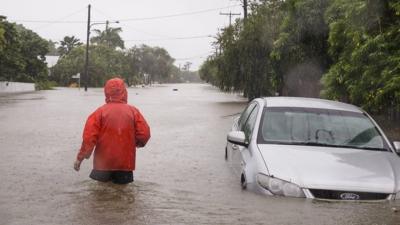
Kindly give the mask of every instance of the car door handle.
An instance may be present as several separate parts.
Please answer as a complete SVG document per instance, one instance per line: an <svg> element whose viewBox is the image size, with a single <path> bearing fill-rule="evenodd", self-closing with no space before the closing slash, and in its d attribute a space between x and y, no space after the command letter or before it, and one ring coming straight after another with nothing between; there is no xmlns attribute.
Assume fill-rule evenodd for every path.
<svg viewBox="0 0 400 225"><path fill-rule="evenodd" d="M235 151L239 149L238 145L234 144L232 146L232 150L236 150Z"/></svg>

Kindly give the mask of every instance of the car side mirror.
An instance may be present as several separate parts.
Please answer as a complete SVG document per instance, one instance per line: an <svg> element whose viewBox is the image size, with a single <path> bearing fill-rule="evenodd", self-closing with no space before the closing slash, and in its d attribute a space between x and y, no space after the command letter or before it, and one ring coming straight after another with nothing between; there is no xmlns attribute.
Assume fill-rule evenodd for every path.
<svg viewBox="0 0 400 225"><path fill-rule="evenodd" d="M241 146L248 147L249 143L246 140L245 135L243 131L231 131L230 133L229 131L227 138L228 142Z"/></svg>
<svg viewBox="0 0 400 225"><path fill-rule="evenodd" d="M394 142L393 143L396 153L400 153L400 142L396 141Z"/></svg>

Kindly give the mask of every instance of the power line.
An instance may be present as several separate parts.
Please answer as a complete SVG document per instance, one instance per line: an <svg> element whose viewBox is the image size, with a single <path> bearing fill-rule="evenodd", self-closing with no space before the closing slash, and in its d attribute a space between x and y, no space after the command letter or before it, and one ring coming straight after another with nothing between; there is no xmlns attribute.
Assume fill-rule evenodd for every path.
<svg viewBox="0 0 400 225"><path fill-rule="evenodd" d="M154 36L164 38L173 38L175 37L171 37L166 35L157 34L150 32L140 29L138 29L126 24L124 24L124 26L129 28L130 29L143 33L150 36Z"/></svg>
<svg viewBox="0 0 400 225"><path fill-rule="evenodd" d="M92 9L100 14L104 16L104 18L108 19L112 18L111 17L102 11L98 9L97 8L97 7L92 6Z"/></svg>
<svg viewBox="0 0 400 225"><path fill-rule="evenodd" d="M228 13L224 13L220 12L220 15L225 15L229 16L229 26L231 26L231 22L232 16L239 15L241 15L241 13L232 13L231 11Z"/></svg>
<svg viewBox="0 0 400 225"><path fill-rule="evenodd" d="M148 32L141 29L138 29L134 27L126 25L123 25L126 27L133 30L146 34L152 36L159 37L161 38L145 39L132 39L124 40L124 42L138 42L143 41L141 42L148 41L159 41L178 40L194 39L209 38L213 38L213 36L211 35L203 35L191 36L177 37L169 36L158 34ZM57 39L61 39L63 38L59 38Z"/></svg>
<svg viewBox="0 0 400 225"><path fill-rule="evenodd" d="M51 25L57 23L84 23L87 21L66 21L65 19L75 15L82 12L82 11L86 10L86 7L84 7L74 12L62 17L58 19L52 20L11 20L13 19L9 20L13 22L18 22L23 23L21 22L28 23L46 23L49 25ZM40 29L48 25L44 25L37 28L35 29Z"/></svg>
<svg viewBox="0 0 400 225"><path fill-rule="evenodd" d="M125 40L125 42L135 42L143 41L141 42L148 41L157 41L174 40L184 40L195 39L208 38L212 38L212 36L210 35L203 35L199 36L195 36L181 37L172 37L168 38L152 39L146 39L130 40Z"/></svg>
<svg viewBox="0 0 400 225"><path fill-rule="evenodd" d="M189 60L193 59L200 58L204 57L212 53L212 51L208 51L208 52L203 53L195 56L183 58L175 58L175 61L180 61Z"/></svg>
<svg viewBox="0 0 400 225"><path fill-rule="evenodd" d="M173 37L165 35L157 34L143 30L133 27L125 23L124 26L130 29L152 36L160 37L161 38L147 39L142 39L126 40L123 41L127 42L137 42L156 41L160 41L179 40L195 39L202 38L207 38L211 36L209 35L198 36L186 37ZM231 8L240 5L231 5L229 6L222 7L220 8L208 9L192 12L177 14L163 16L153 17L152 16L151 19L155 19L167 17L179 16L188 15L191 13L196 13L194 14L205 12L214 11L218 10L222 8ZM93 7L94 10L99 13L108 18L112 18L108 14L103 11L98 9L98 8ZM118 20L121 24L121 22L129 20L128 18L127 20L121 19L123 20ZM147 20L150 19L150 17L146 18L137 18L139 19L143 19Z"/></svg>
<svg viewBox="0 0 400 225"><path fill-rule="evenodd" d="M230 7L240 6L238 5L232 5L230 6L201 10L174 14L157 16L151 17L143 17L124 19L115 19L121 22L138 21L148 20L152 20L166 18L177 17L191 15L200 14L209 12L213 11L217 11L223 9L232 8ZM10 20L14 22L27 23L53 23L68 24L85 23L88 21L78 20L72 20L68 21L61 19L57 19L59 20ZM102 22L100 21L91 21L94 22Z"/></svg>
<svg viewBox="0 0 400 225"><path fill-rule="evenodd" d="M173 14L160 16L148 17L137 18L125 19L120 19L119 21L123 22L126 21L136 21L151 20L158 19L175 17L191 15L200 14L213 11L217 11L223 9L232 8L230 7L240 6L238 5L230 5L232 6L228 6L217 8L208 9L202 10L189 12L183 13Z"/></svg>
<svg viewBox="0 0 400 225"><path fill-rule="evenodd" d="M155 34L151 32L146 31L139 29L136 28L131 26L126 23L125 22L124 26L135 31L136 31L146 34L150 36L154 36L164 38L174 38L172 37L164 35L156 34ZM96 12L98 12L107 18L111 18L111 16L104 12L96 8L92 7Z"/></svg>
<svg viewBox="0 0 400 225"><path fill-rule="evenodd" d="M55 23L62 24L70 24L83 23L87 23L84 21L71 21L55 20L10 20L11 22L28 23L47 23L51 24Z"/></svg>

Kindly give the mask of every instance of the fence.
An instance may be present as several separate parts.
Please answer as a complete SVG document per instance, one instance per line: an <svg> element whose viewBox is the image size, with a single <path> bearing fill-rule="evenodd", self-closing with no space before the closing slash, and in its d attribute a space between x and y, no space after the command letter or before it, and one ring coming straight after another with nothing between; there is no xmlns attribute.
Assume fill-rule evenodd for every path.
<svg viewBox="0 0 400 225"><path fill-rule="evenodd" d="M33 83L12 82L11 82L0 82L0 93L13 93L26 92L30 92L35 91L35 84Z"/></svg>

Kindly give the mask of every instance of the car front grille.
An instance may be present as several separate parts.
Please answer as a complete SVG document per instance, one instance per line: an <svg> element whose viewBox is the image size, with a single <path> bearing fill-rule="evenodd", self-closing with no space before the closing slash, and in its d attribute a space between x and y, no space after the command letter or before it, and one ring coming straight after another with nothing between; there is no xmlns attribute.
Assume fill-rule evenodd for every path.
<svg viewBox="0 0 400 225"><path fill-rule="evenodd" d="M309 189L315 198L323 199L336 200L383 200L387 199L390 194L382 193L362 192L345 191L327 190L313 189Z"/></svg>

